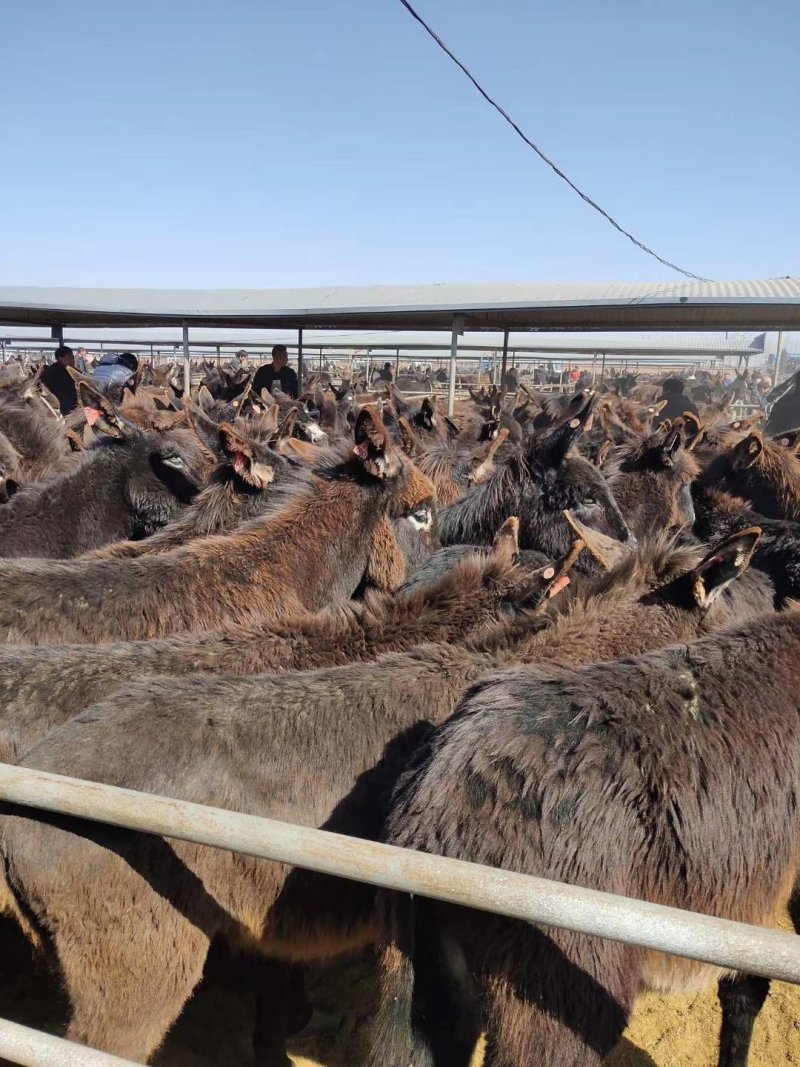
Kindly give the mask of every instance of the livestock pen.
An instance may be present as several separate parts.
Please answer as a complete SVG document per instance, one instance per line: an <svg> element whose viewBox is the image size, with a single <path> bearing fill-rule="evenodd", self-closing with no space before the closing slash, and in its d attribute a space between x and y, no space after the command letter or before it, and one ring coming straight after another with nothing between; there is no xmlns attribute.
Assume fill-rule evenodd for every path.
<svg viewBox="0 0 800 1067"><path fill-rule="evenodd" d="M172 797L173 783L169 778L107 777L107 755L98 745L95 751L94 763L70 765L57 757L43 765L53 772L10 766L0 766L0 799L6 804L37 808L56 815L42 817L30 816L57 833L61 832L63 815L130 829L147 836L143 840L156 843L153 848L160 849L163 856L178 848L177 842L193 842L207 847L206 854L225 855L225 862L244 863L245 857L267 860L259 868L273 871L281 864L401 892L421 898L420 910L424 910L426 898L463 905L488 913L484 919L488 925L495 916L508 916L522 923L551 929L553 943L556 944L558 930L571 930L587 936L583 942L596 946L597 951L616 942L708 962L740 972L775 977L786 982L800 983L800 959L797 938L764 928L737 923L632 898L648 896L648 888L622 880L611 885L600 880L596 884L590 876L583 885L601 884L605 889L616 889L617 893L596 891L570 884L570 873L509 864L514 870L530 870L537 874L547 873L553 881L528 876L505 869L501 860L483 857L483 866L462 859L450 859L428 853L425 844L416 844L417 852L377 843L370 839L377 830L340 829L340 834L311 828L330 825L323 817L309 816L302 808L282 807L282 792L290 780L298 796L309 788L309 782L326 779L325 762L318 764L309 761L309 736L304 735L305 745L296 745L299 757L293 765L294 774L286 773L286 763L275 762L271 771L263 776L273 782L276 791L275 807L250 806L251 796L244 799L225 793L188 793L176 789ZM469 350L469 346L461 346L462 331L500 331L505 335L502 352L505 359L497 366L497 358L492 368L494 378L516 351L509 342L511 330L567 329L572 325L590 329L675 328L680 324L696 330L718 328L723 321L740 329L785 329L800 325L800 284L789 278L778 282L667 287L505 287L503 290L491 287L437 287L438 292L422 292L421 290L339 291L313 294L122 294L96 291L84 294L69 293L0 292L0 319L13 325L49 325L53 330L53 341L63 339L65 330L152 325L179 328L183 335L184 385L191 384L189 331L212 325L214 327L298 329L296 351L301 371L302 363L313 347L305 330L347 328L400 328L438 329L451 331L450 374L447 392L451 412L456 390L456 371L468 360L481 357ZM151 642L157 637L149 622L142 634L128 626L128 616L138 616L132 609L131 586L128 584L134 571L142 574L141 591L143 601L149 597L151 584L154 599L170 602L170 610L175 607L171 597L164 597L164 587L147 582L147 575L162 568L160 562L150 567L148 562L120 565L118 577L128 585L120 585L118 595L110 590L105 577L102 588L98 585L97 602L88 610L83 584L91 567L97 567L98 576L117 572L104 556L108 546L99 549L102 554L98 562L36 565L5 563L5 610L12 604L14 591L21 598L27 597L35 585L48 595L55 587L47 575L50 566L62 577L73 574L74 597L61 589L60 606L52 610L60 617L59 642L73 639L76 617L91 618L96 625L92 636L102 639L102 620L109 624L106 637L127 637L131 643L139 637L152 650ZM445 453L449 446L445 440L451 429L458 435L462 426L449 422L449 431L443 419L434 420L436 404L425 401L429 426L423 418L418 438L400 406L400 429L394 442L377 414L370 435L351 437L347 424L338 446L344 455L360 457L359 462L370 462L375 473L384 474L387 467L385 456L390 455L389 469L396 472L418 459L422 461ZM60 1039L30 1031L16 1023L0 1024L0 1056L7 1056L13 1063L123 1063L108 1054L90 1050L89 1045L97 1045L127 1054L133 1060L156 1054L157 1042L148 1053L141 1046L107 1043L99 1033L94 1038L77 1028L70 1031L75 1041L84 1041L86 1045L65 1045ZM272 478L280 479L277 468L262 462L265 454L254 449L246 438L237 438L229 425L221 445L219 435L207 437L212 445L222 447L227 456L225 469L240 480L229 483L239 488L231 491L230 508L224 515L214 514L224 532L235 526L240 507L262 508L262 493L268 510L267 489L271 498L280 499L284 491L280 484L272 487ZM619 492L622 500L626 485L648 485L644 471L646 449L635 453L621 445L615 456L630 460L629 468L621 472L610 465L612 473L599 473L613 443L611 435L604 441L602 427L595 427L592 449L571 461L575 470L581 469L580 494L577 485L570 484L570 491L576 494L576 503L588 502L596 504L599 495L611 515L611 505L616 506L608 485L615 478L615 492ZM564 427L575 427L580 437L585 424L588 432L592 408L598 398L589 390L588 399L580 393L574 399L580 402L574 413L566 399L541 398L541 412L528 411L524 420L533 420L534 414L543 416L541 430L538 427L525 433L529 454L539 465L537 471L544 471L545 458L555 472L555 437L548 436L547 425L561 427L558 432L563 451L568 447ZM680 529L683 522L691 527L695 521L689 489L693 471L698 469L681 450L688 443L684 428L666 428L655 446L659 455L669 453L670 495L662 499L667 505L672 500L676 508L664 512L664 522L670 529ZM436 496L427 481L415 483L413 492L396 509L410 545L412 532L414 548L434 525ZM208 684L199 678L193 688L189 683L182 689L176 685L175 693L180 691L182 702L192 702L203 716L209 712L204 700L216 684L218 707L226 714L231 691L222 680L223 669L218 665L220 680ZM338 569L353 562L353 574L339 575L349 596L359 587L362 576L370 569L348 558L364 529L357 522L354 530L347 529L345 538L335 545ZM658 531L662 529L658 508L640 515L633 504L650 503L656 498L649 490L630 490L626 516L645 524L645 534L636 533L643 541L649 537L654 515L659 518ZM84 878L85 865L72 859L73 876L67 896L66 909L78 914L81 886L89 897L91 888ZM489 466L494 445L472 443L468 456L471 465L462 478L461 470L457 472L465 486L479 468L473 465L480 458ZM628 406L631 420L642 429L635 432L639 446L648 441L649 412L653 413L654 407L633 410L635 405ZM714 910L714 901L654 894L651 899L680 904L684 909ZM147 908L118 908L117 913L130 919L128 926L135 939ZM295 571L306 575L313 554L308 548L310 538L300 537L308 558L298 567L299 560L288 560L286 579L292 579ZM611 364L604 361L602 346L585 346L595 353L591 377L600 382ZM190 628L201 632L213 614L211 608L201 607L199 619L179 618L178 631L191 622ZM280 744L243 744L240 737L238 746L254 753L278 752L279 759L287 760ZM767 521L752 513L740 512L749 533L757 538ZM770 551L773 568L782 566L776 559L782 553L787 557L794 552L781 541L776 547L773 533ZM148 767L149 751L146 747L129 754L130 767ZM308 698L302 680L296 683L295 694L302 712L310 720L314 717L308 714ZM67 884L64 866L54 863L52 869L54 891ZM738 919L747 918L750 922L768 922L760 913L742 913L727 910L720 904L718 914L737 914ZM494 434L508 434L508 427L492 429L489 417L481 416L475 426ZM609 419L618 408L613 397L605 398L598 408ZM239 685L243 709L258 705L249 695L248 683ZM614 529L622 542L631 534L619 511L615 513L620 521ZM19 881L15 885L9 853L6 881L16 901ZM760 435L755 434L746 440L756 456L765 447ZM25 821L14 808L4 813L4 826ZM381 527L380 537L374 539L374 545L394 544L389 535L390 525ZM389 702L397 704L398 685L391 686L383 717L388 722ZM330 694L339 682L332 675L328 692L317 694L318 706L325 700L331 703ZM700 603L707 596L703 580L693 586L693 597ZM238 594L232 607L237 611L249 610L249 598ZM528 515L523 514L524 531L529 535L535 514L532 503ZM154 707L142 706L142 721L147 720L148 709L157 713L158 687L153 688ZM444 543L466 545L478 538L454 535L449 543L443 536ZM200 590L186 587L187 602L201 603ZM386 579L386 588L391 592L403 576L386 576L381 573L381 580ZM348 721L345 712L349 709L339 708L330 716L332 723ZM548 545L546 556L554 560L562 555L555 541ZM150 1005L146 995L137 1008L139 1018L147 1017ZM284 823L242 814L244 810L273 815ZM500 514L492 511L492 529L487 528L487 546L498 529L495 519ZM138 541L123 546L123 556L139 554ZM114 911L104 903L108 900L102 888L97 889L93 898L102 901L105 912ZM164 564L164 576L176 577L172 557ZM92 925L101 942L105 938L105 925L102 922ZM105 997L106 1004L127 1004L127 997ZM476 659L469 670L482 671L489 660ZM149 546L143 541L145 555L153 547L153 558L158 559L158 540ZM475 860L476 854L471 849L449 853ZM239 562L231 574L235 576L227 585L230 588L241 577ZM175 379L169 391L177 402L181 391ZM456 497L464 491L462 483L453 478L453 492ZM277 408L272 408L271 430L275 431L279 418ZM186 554L187 573L196 571L191 553ZM705 564L713 566L724 558L713 552ZM457 524L453 517L468 509L449 511L451 531ZM127 697L133 713L139 708L139 697ZM422 408L408 407L409 418L423 415ZM51 1025L49 1020L26 1020L36 1027ZM175 799L179 795L202 801L208 806ZM185 720L175 715L176 731L185 729ZM425 668L433 673L439 660L434 657ZM24 695L17 703L18 714L26 707ZM118 789L102 782L117 782L130 788ZM315 1057L334 1067L334 1057ZM54 598L40 598L49 611ZM460 676L454 688L455 694L462 679L457 667L451 672ZM517 468L503 467L499 474L514 473ZM331 536L319 539L329 548L333 542ZM287 494L293 501L296 497L297 484L293 482L292 493ZM673 453L680 453L680 463L677 466L672 462ZM365 668L358 677L369 678L371 668ZM788 509L784 492L777 503ZM545 485L544 476L527 480ZM711 838L705 843L719 858L719 849L712 849ZM537 549L543 547L532 542L521 547ZM10 643L16 643L10 629L5 636ZM158 1061L183 1066L183 1060ZM271 539L262 535L259 526L259 544ZM102 982L93 989L100 990L98 1004L102 1001ZM749 840L760 839L759 835L749 830ZM101 836L111 832L98 827L95 832ZM302 456L297 441L292 445L294 452ZM113 693L104 693L103 700L113 701ZM558 475L559 485L568 485L563 475ZM149 988L147 983L138 982L139 991ZM350 707L353 723L361 721ZM163 637L173 628L165 622ZM583 839L591 843L595 840L589 832ZM112 610L115 604L120 606L119 618ZM517 492L517 480L507 484ZM17 670L24 671L22 658L19 659ZM47 686L41 685L41 695L47 696ZM632 467L634 457L643 469ZM741 567L741 552L734 566ZM303 480L295 470L291 478ZM92 829L83 828L88 840ZM72 957L81 964L80 952ZM392 397L402 405L402 395ZM524 473L518 477L520 486L525 479ZM212 544L215 553L219 553L219 544ZM648 631L647 625L631 628ZM737 853L731 846L728 853L732 857ZM25 621L25 612L20 610L20 620ZM381 749L371 755L373 763ZM134 654L129 648L125 653L129 658ZM157 885L149 888L157 896ZM58 776L72 773L72 779ZM8 840L4 829L4 850ZM115 840L127 840L124 833ZM456 643L461 642L462 635L456 635ZM708 520L708 511L699 517ZM417 687L421 693L426 688L421 684ZM474 532L477 521L468 528ZM576 781L575 790L580 791L580 783ZM513 414L506 421L513 425ZM47 923L38 926L45 932ZM153 1008L156 1007L155 997L151 997ZM330 589L323 590L327 600ZM197 746L187 745L193 753ZM238 673L245 673L240 663ZM354 838L340 835L354 833ZM105 884L101 879L94 887ZM608 422L619 429L619 423ZM208 662L214 662L215 651ZM41 865L47 871L47 860ZM756 480L761 477L756 467ZM337 523L344 531L345 523ZM46 848L40 855L50 854ZM797 454L792 451L791 463ZM441 522L443 531L448 522ZM522 422L515 427L520 432ZM686 485L680 480L686 475ZM219 562L214 554L214 566ZM517 504L526 502L520 497ZM116 951L112 945L110 956ZM784 1042L791 1049L791 1041ZM746 804L741 810L750 810Z"/></svg>
<svg viewBox="0 0 800 1067"><path fill-rule="evenodd" d="M283 823L239 813L4 764L0 766L0 800L225 849L394 890L424 896L542 925L560 927L800 985L800 940L793 935L520 874L347 837L312 828ZM28 1067L123 1067L131 1062L2 1020L0 1024L0 1056Z"/></svg>

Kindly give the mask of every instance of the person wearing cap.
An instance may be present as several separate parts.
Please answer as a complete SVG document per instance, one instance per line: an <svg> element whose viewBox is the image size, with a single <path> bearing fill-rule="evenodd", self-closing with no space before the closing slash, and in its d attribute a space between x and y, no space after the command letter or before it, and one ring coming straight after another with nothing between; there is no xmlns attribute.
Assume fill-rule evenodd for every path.
<svg viewBox="0 0 800 1067"><path fill-rule="evenodd" d="M56 348L54 362L45 369L41 376L41 383L55 396L58 401L61 414L65 416L75 409L78 403L76 385L66 368L75 366L75 360L73 350L64 344Z"/></svg>
<svg viewBox="0 0 800 1067"><path fill-rule="evenodd" d="M138 361L135 355L129 351L121 353L110 353L104 356L92 371L91 379L93 383L103 394L108 396L112 399L120 399L125 387L131 385L138 369Z"/></svg>
<svg viewBox="0 0 800 1067"><path fill-rule="evenodd" d="M263 388L271 392L276 381L281 391L295 400L299 394L299 386L297 374L288 364L288 353L285 345L275 345L272 350L272 363L260 366L253 377L252 390L257 397Z"/></svg>
<svg viewBox="0 0 800 1067"><path fill-rule="evenodd" d="M665 406L660 410L658 418L660 422L668 419L673 420L682 416L685 412L689 412L699 417L698 409L690 397L684 394L684 383L681 378L675 377L666 379L662 384L662 393L656 403L666 402Z"/></svg>

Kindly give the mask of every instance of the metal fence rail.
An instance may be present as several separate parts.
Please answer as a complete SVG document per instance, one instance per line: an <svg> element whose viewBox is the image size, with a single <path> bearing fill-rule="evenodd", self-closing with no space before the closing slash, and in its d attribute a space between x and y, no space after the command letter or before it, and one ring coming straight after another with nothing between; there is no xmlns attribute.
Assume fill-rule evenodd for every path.
<svg viewBox="0 0 800 1067"><path fill-rule="evenodd" d="M785 981L800 983L800 937L789 934L536 877L353 838L321 830L0 763L0 799L11 802L221 848L395 890L425 896L542 925L560 927Z"/></svg>
<svg viewBox="0 0 800 1067"><path fill-rule="evenodd" d="M0 1019L0 1057L25 1067L139 1067L131 1061L47 1034L4 1019Z"/></svg>

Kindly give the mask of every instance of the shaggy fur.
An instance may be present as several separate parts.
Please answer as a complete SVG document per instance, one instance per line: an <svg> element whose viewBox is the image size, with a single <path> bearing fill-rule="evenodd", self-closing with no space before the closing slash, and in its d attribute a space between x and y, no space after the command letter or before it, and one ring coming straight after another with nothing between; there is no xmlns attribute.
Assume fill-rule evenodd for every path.
<svg viewBox="0 0 800 1067"><path fill-rule="evenodd" d="M409 653L384 656L373 664L270 677L157 678L123 687L111 700L93 706L28 752L23 765L372 838L380 834L389 791L428 729L446 720L460 694L493 666L517 658L514 646L488 653L429 644ZM73 1010L67 1036L143 1062L159 1044L200 977L211 938L246 944L272 957L297 961L345 953L375 940L370 887L335 880L230 853L74 821L66 825L30 810L0 819L0 835L7 882L0 898L52 944ZM625 635L639 651L660 628L647 625L666 605L653 595L639 599L646 612L634 633ZM596 622L612 630L631 609L630 602L607 603L600 594ZM696 602L685 610L696 626L704 624ZM282 1028L275 1021L277 1063L282 1063Z"/></svg>
<svg viewBox="0 0 800 1067"><path fill-rule="evenodd" d="M68 472L75 466L76 460L63 429L63 424L53 419L45 418L23 401L7 397L0 397L0 430L8 440L18 455L19 471L22 481L26 484Z"/></svg>
<svg viewBox="0 0 800 1067"><path fill-rule="evenodd" d="M570 540L569 528L563 523L563 510L570 509L589 526L597 524L598 518L592 509L599 508L611 532L622 540L627 540L630 534L611 491L602 474L586 460L568 453L591 418L591 394L575 414L574 399L565 419L554 427L538 431L530 437L524 450L514 450L485 483L474 488L461 499L440 513L439 530L443 544L471 543L491 543L498 528L509 515L520 516L520 546L544 552L549 558L558 558L568 551Z"/></svg>
<svg viewBox="0 0 800 1067"><path fill-rule="evenodd" d="M789 600L800 599L800 523L766 518L747 506L746 501L715 489L704 488L695 482L693 492L696 516L695 533L704 540L711 542L724 538L737 531L756 525L762 529L762 536L751 566L766 575L774 585L778 604L782 605Z"/></svg>
<svg viewBox="0 0 800 1067"><path fill-rule="evenodd" d="M129 680L153 674L175 676L203 672L242 675L266 671L308 670L369 660L392 651L407 651L422 643L458 641L470 635L478 644L481 630L538 604L549 582L542 575L543 567L514 564L513 547L501 542L487 559L473 553L432 584L403 597L370 591L363 602L349 601L278 624L241 627L221 632L167 637L159 640L95 645L28 648L0 648L0 761L12 762L55 727L78 714L86 705L108 698ZM526 613L525 633L531 624Z"/></svg>
<svg viewBox="0 0 800 1067"><path fill-rule="evenodd" d="M120 441L109 441L81 455L79 463L71 472L41 483L30 485L15 496L0 512L0 555L6 557L43 557L65 559L123 538L144 538L165 525L189 504L200 488L203 464L198 462L197 449L191 437L184 431L172 431L167 436L148 431Z"/></svg>
<svg viewBox="0 0 800 1067"><path fill-rule="evenodd" d="M298 462L281 456L269 447L237 430L234 439L232 426L230 434L220 432L229 458L217 467L209 485L201 492L182 516L146 540L117 542L94 552L84 554L84 558L127 558L165 552L199 538L228 533L240 524L259 516L267 505L272 487L294 477L298 469Z"/></svg>
<svg viewBox="0 0 800 1067"><path fill-rule="evenodd" d="M427 741L396 793L386 837L391 843L751 923L772 924L785 909L800 868L800 779L800 724L795 693L800 649L800 615L794 611L636 658L564 672L518 668L487 677L469 693L450 722ZM487 1032L486 1067L599 1065L621 1036L636 999L645 988L677 991L709 983L718 973L714 968L571 932L538 928L492 915L480 915L415 898L413 919L400 903L397 940L385 957L384 1005L371 1063L375 1067L426 1067L431 1064L465 1065L479 1026L471 1007L481 1005ZM450 992L444 1015L432 991L432 980ZM409 923L415 927L420 970L412 976L408 953L415 955Z"/></svg>
<svg viewBox="0 0 800 1067"><path fill-rule="evenodd" d="M333 600L349 597L371 571L394 573L402 581L406 574L397 537L386 538L386 514L391 508L409 528L409 537L420 530L427 539L433 524L433 486L392 446L380 421L369 410L364 417L365 437L356 447L360 454L330 453L314 473L301 471L290 484L277 487L262 516L241 526L230 536L207 537L161 554L131 559L105 559L42 564L35 561L0 563L0 633L12 644L145 639L183 631L196 632L317 610ZM296 547L302 546L304 564L297 563ZM399 558L386 561L387 548Z"/></svg>
<svg viewBox="0 0 800 1067"><path fill-rule="evenodd" d="M752 431L719 454L708 464L702 479L704 484L746 499L756 511L770 518L800 521L800 459L778 443L766 439L757 431Z"/></svg>
<svg viewBox="0 0 800 1067"><path fill-rule="evenodd" d="M682 447L679 431L658 431L636 445L624 447L614 456L605 472L612 492L629 527L637 538L643 540L664 532L692 526L695 521L690 486L699 473L699 466L695 458Z"/></svg>

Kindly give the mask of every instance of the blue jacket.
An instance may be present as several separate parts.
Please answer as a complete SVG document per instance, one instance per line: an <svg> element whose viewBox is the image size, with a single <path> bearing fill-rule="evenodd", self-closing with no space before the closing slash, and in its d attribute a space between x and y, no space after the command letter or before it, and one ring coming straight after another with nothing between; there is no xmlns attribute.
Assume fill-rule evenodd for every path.
<svg viewBox="0 0 800 1067"><path fill-rule="evenodd" d="M124 364L119 362L119 357L115 354L108 354L95 367L91 376L95 385L107 396L110 392L117 392L121 393L124 386L135 375L134 371Z"/></svg>

